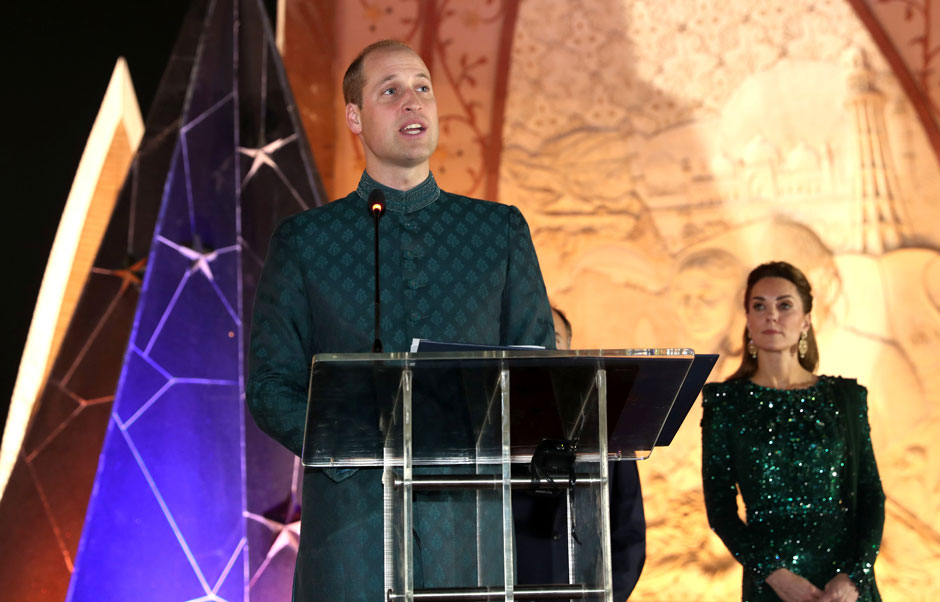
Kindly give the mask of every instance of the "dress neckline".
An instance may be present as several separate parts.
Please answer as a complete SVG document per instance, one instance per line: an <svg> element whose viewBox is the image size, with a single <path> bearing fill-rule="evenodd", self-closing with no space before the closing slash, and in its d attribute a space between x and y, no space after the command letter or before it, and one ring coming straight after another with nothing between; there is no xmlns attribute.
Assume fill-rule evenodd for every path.
<svg viewBox="0 0 940 602"><path fill-rule="evenodd" d="M761 390L773 392L795 392L800 393L813 390L818 387L823 382L826 377L823 375L818 375L815 381L811 384L805 386L790 388L778 388L761 385L749 379L744 380L748 385L754 388Z"/></svg>

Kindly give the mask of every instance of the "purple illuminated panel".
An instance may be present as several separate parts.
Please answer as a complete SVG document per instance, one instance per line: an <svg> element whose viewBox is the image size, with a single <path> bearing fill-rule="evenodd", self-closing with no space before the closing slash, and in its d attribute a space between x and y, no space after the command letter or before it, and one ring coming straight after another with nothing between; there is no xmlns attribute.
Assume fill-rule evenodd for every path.
<svg viewBox="0 0 940 602"><path fill-rule="evenodd" d="M299 526L299 470L296 458L259 432L244 410L244 353L251 300L272 229L283 216L323 203L323 196L261 3L256 0L210 2L183 110L177 144L169 167L142 288L67 598L71 602L289 599Z"/></svg>

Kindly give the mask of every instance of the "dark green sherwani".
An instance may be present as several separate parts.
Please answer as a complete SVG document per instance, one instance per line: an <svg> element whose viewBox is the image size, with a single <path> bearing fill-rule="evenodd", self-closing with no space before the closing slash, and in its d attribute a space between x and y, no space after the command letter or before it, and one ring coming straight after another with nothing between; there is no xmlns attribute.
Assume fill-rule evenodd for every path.
<svg viewBox="0 0 940 602"><path fill-rule="evenodd" d="M407 351L413 338L496 345L538 345L554 348L552 315L527 224L517 208L442 192L432 176L406 193L380 185L364 173L357 190L341 200L288 218L275 230L259 285L252 320L247 401L258 426L297 455L301 454L309 370L313 354L328 352L369 352L374 338L374 292L373 223L366 204L370 192L377 187L384 190L388 207L380 222L381 336L385 351ZM294 582L294 600L375 601L384 599L383 587L381 470L329 471L308 468L304 477L301 539ZM417 587L471 585L473 552L446 556L451 543L473 536L465 516L452 513L454 498L429 495L415 503Z"/></svg>

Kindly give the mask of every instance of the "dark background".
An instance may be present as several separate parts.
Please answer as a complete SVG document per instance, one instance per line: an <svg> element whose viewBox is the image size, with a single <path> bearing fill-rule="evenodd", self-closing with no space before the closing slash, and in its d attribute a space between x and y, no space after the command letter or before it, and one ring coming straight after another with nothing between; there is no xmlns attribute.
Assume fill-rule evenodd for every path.
<svg viewBox="0 0 940 602"><path fill-rule="evenodd" d="M5 285L1 285L3 345L0 366L0 434L4 426L20 360L45 267L75 172L116 62L121 55L127 60L141 112L145 119L188 8L189 0L100 0L95 2L41 3L15 3L4 9L2 97L6 118L3 123L2 166L2 265ZM277 0L263 1L273 24Z"/></svg>

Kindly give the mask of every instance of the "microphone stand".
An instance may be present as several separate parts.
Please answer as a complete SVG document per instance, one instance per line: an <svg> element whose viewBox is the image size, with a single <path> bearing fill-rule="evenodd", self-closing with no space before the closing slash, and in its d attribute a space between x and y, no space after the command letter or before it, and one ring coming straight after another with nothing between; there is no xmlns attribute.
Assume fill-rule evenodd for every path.
<svg viewBox="0 0 940 602"><path fill-rule="evenodd" d="M369 209L373 219L374 229L374 263L375 269L374 280L375 286L374 309L374 314L375 324L374 328L375 336L371 352L380 353L384 350L380 337L380 318L381 314L379 260L379 221L384 212L385 204L385 195L381 189L374 189L369 196Z"/></svg>

